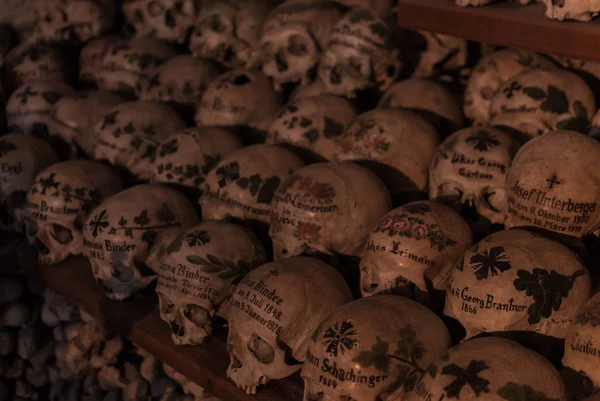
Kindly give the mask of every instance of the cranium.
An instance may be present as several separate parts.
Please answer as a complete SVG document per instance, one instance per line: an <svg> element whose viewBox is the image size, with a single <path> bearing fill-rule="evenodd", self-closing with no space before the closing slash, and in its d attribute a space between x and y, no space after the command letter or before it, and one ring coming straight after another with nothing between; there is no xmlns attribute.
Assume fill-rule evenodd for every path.
<svg viewBox="0 0 600 401"><path fill-rule="evenodd" d="M450 349L449 353L440 358L428 367L416 385L414 390L405 400L410 401L441 400L454 399L463 401L550 400L563 401L567 400L567 394L560 376L551 363L538 354L513 341L494 337L485 337L471 340Z"/></svg>
<svg viewBox="0 0 600 401"><path fill-rule="evenodd" d="M190 38L189 48L194 56L215 60L229 68L254 68L260 66L260 35L263 24L270 10L269 2L262 0L211 0L204 3Z"/></svg>
<svg viewBox="0 0 600 401"><path fill-rule="evenodd" d="M420 291L427 293L431 283L435 289L445 291L449 274L456 261L472 243L473 237L468 224L453 210L441 204L430 201L413 202L392 210L382 217L377 227L367 239L367 247L362 251L360 264L361 274L361 291L364 297L384 291L408 289L413 285Z"/></svg>
<svg viewBox="0 0 600 401"><path fill-rule="evenodd" d="M172 189L161 185L139 185L121 192L109 198L96 208L83 227L83 236L84 254L89 259L96 281L103 286L106 296L111 299L122 300L135 294L151 283L155 279L160 267L160 261L166 252L166 245L176 237L179 233L197 222L198 218L192 206L183 195Z"/></svg>
<svg viewBox="0 0 600 401"><path fill-rule="evenodd" d="M558 1L542 0L546 8L546 17L559 20L559 21L568 20L590 21L600 13L600 2L597 0L587 0L583 1L575 0L564 0Z"/></svg>
<svg viewBox="0 0 600 401"><path fill-rule="evenodd" d="M379 295L354 301L339 308L325 319L314 333L308 347L306 359L301 374L304 380L304 401L369 401L402 399L403 395L409 392L430 363L443 355L451 345L448 331L441 320L425 307L405 297L386 295Z"/></svg>
<svg viewBox="0 0 600 401"><path fill-rule="evenodd" d="M123 11L127 20L134 28L136 37L145 37L147 36L168 41L175 41L181 43L186 41L190 32L199 13L201 0L125 0L123 7Z"/></svg>
<svg viewBox="0 0 600 401"><path fill-rule="evenodd" d="M229 301L238 283L252 269L267 262L266 255L262 245L250 230L232 223L217 221L206 221L190 228L168 246L166 255L160 263L156 292L159 298L161 318L171 326L172 338L176 345L196 345L202 343L212 332L211 320L216 315L225 316Z"/></svg>
<svg viewBox="0 0 600 401"><path fill-rule="evenodd" d="M52 165L38 174L27 195L27 201L25 209L28 218L27 225L27 234L31 242L37 245L40 263L47 264L55 264L83 251L83 240L81 234L82 225L93 209L106 198L122 190L122 185L117 175L108 167L96 162L84 160L71 160Z"/></svg>
<svg viewBox="0 0 600 401"><path fill-rule="evenodd" d="M521 148L515 157L511 166L508 170L506 184L508 211L505 222L506 227L527 227L542 231L547 235L558 239L575 246L581 246L581 238L600 227L600 211L597 206L600 196L600 174L594 165L600 157L600 144L590 137L570 131L556 131L548 135L532 139Z"/></svg>
<svg viewBox="0 0 600 401"><path fill-rule="evenodd" d="M267 18L263 26L261 38L263 72L272 79L276 90L282 90L284 84L299 83L304 86L314 79L322 53L327 47L335 24L342 15L333 2L317 0L297 0L285 2L274 9Z"/></svg>
<svg viewBox="0 0 600 401"><path fill-rule="evenodd" d="M327 47L319 65L319 76L324 83L327 90L333 94L342 95L352 98L356 97L356 91L375 87L385 91L396 79L400 72L400 63L398 57L398 50L393 47L389 28L384 20L376 16L373 11L365 9L353 9L343 16L335 25Z"/></svg>
<svg viewBox="0 0 600 401"><path fill-rule="evenodd" d="M83 47L79 55L79 82L86 88L98 88L98 73L101 69L104 57L114 44L116 44L120 39L115 36L108 36L92 40Z"/></svg>
<svg viewBox="0 0 600 401"><path fill-rule="evenodd" d="M590 275L576 254L561 244L531 232L520 230L509 230L494 233L467 250L452 270L448 284L444 314L458 320L465 327L467 339L482 332L531 331L563 339L579 308L590 298L591 284Z"/></svg>
<svg viewBox="0 0 600 401"><path fill-rule="evenodd" d="M177 113L167 106L156 103L139 101L124 103L113 108L97 118L94 125L95 159L107 159L111 164L125 167L133 174L142 179L148 179L152 172L157 150L160 145L168 136L185 128L185 125Z"/></svg>
<svg viewBox="0 0 600 401"><path fill-rule="evenodd" d="M299 370L305 360L311 336L319 324L331 313L344 304L352 300L350 290L339 273L329 265L315 258L303 257L297 257L266 264L253 270L242 279L232 297L228 316L229 328L227 348L231 360L226 374L243 390L250 394L255 394L258 386L265 384L270 380L283 378Z"/></svg>
<svg viewBox="0 0 600 401"><path fill-rule="evenodd" d="M370 171L352 163L318 163L302 168L285 180L275 194L271 207L271 225L269 234L272 239L275 259L281 259L301 254L310 249L316 250L327 254L359 255L365 247L368 234L376 228L379 220L391 207L390 197L383 183Z"/></svg>
<svg viewBox="0 0 600 401"><path fill-rule="evenodd" d="M291 92L289 100L292 101L298 100L303 98L312 97L325 94L329 94L325 86L325 85L321 79L317 77L314 81L309 84L301 86L298 86Z"/></svg>
<svg viewBox="0 0 600 401"><path fill-rule="evenodd" d="M294 171L304 164L291 151L271 145L255 145L236 150L220 161L208 174L202 186L203 194L199 201L201 206L204 219L222 219L233 216L242 219L254 220L269 223L270 205L275 192L283 181Z"/></svg>
<svg viewBox="0 0 600 401"><path fill-rule="evenodd" d="M35 178L42 170L59 161L53 150L45 141L34 137L18 134L7 134L0 138L0 180L0 196L1 200L0 211L0 228L7 231L24 232L24 209L26 201L26 195Z"/></svg>
<svg viewBox="0 0 600 401"><path fill-rule="evenodd" d="M69 72L62 53L57 48L45 46L39 44L33 45L25 43L14 48L7 54L4 67L7 86L7 92L11 92L18 87L27 83L38 81L47 81L52 82L65 81L69 75Z"/></svg>

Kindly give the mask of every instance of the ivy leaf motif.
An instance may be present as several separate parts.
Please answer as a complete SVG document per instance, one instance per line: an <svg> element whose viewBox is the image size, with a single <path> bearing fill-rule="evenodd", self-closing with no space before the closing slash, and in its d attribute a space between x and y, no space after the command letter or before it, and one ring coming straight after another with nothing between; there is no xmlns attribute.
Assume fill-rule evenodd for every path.
<svg viewBox="0 0 600 401"><path fill-rule="evenodd" d="M390 360L387 355L389 348L389 344L384 342L380 337L376 337L376 343L372 347L370 351L362 351L352 360L363 368L373 367L388 374L390 364Z"/></svg>
<svg viewBox="0 0 600 401"><path fill-rule="evenodd" d="M170 244L168 245L167 250L166 250L169 255L175 252L179 252L181 250L183 242L182 237L183 236L180 236Z"/></svg>
<svg viewBox="0 0 600 401"><path fill-rule="evenodd" d="M504 247L500 246L496 246L489 249L484 249L482 253L478 253L471 257L470 262L472 264L472 268L475 272L475 275L478 280L487 279L489 274L495 276L502 272L507 271L511 269L511 264L504 252Z"/></svg>
<svg viewBox="0 0 600 401"><path fill-rule="evenodd" d="M161 222L169 224L171 222L176 219L176 217L169 206L166 202L163 202L159 210L156 214L158 220Z"/></svg>
<svg viewBox="0 0 600 401"><path fill-rule="evenodd" d="M502 387L498 389L497 393L504 399L508 401L558 401L558 399L550 399L543 393L534 389L528 385L523 385L513 382L509 382Z"/></svg>
<svg viewBox="0 0 600 401"><path fill-rule="evenodd" d="M118 225L121 226L126 226L128 221L123 217L125 216L122 216L118 222Z"/></svg>
<svg viewBox="0 0 600 401"><path fill-rule="evenodd" d="M537 87L526 87L522 90L525 95L526 95L535 100L544 100L547 96L546 92L542 89Z"/></svg>
<svg viewBox="0 0 600 401"><path fill-rule="evenodd" d="M563 114L569 112L569 102L567 97L564 91L553 85L548 85L548 94L545 100L540 105L540 109L546 111L558 114Z"/></svg>
<svg viewBox="0 0 600 401"><path fill-rule="evenodd" d="M255 196L259 189L263 181L260 175L256 174L249 177L250 184L249 189L249 190L252 196Z"/></svg>
<svg viewBox="0 0 600 401"><path fill-rule="evenodd" d="M442 369L441 374L456 377L449 385L447 385L444 389L448 398L460 399L460 394L463 388L468 385L475 393L478 399L481 393L489 393L489 380L479 377L479 373L489 368L484 360L472 360L469 364L466 369L454 364L447 365Z"/></svg>
<svg viewBox="0 0 600 401"><path fill-rule="evenodd" d="M273 196L275 192L279 187L281 181L279 177L272 177L267 179L261 189L258 195L257 199L257 203L263 203L270 204L272 200Z"/></svg>
<svg viewBox="0 0 600 401"><path fill-rule="evenodd" d="M148 215L148 209L144 210L138 216L134 217L134 223L139 225L142 226L149 224L150 221Z"/></svg>
<svg viewBox="0 0 600 401"><path fill-rule="evenodd" d="M243 189L247 189L249 184L249 180L247 177L243 177L236 181L236 183L239 187Z"/></svg>
<svg viewBox="0 0 600 401"><path fill-rule="evenodd" d="M152 244L153 243L156 236L156 232L152 231L147 231L143 233L141 237L141 240L150 244Z"/></svg>

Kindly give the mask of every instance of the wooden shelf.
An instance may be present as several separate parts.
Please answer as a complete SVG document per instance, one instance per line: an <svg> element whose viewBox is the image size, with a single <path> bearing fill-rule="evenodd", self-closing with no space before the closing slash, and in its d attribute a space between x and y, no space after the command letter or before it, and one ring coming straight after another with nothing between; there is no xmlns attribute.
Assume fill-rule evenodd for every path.
<svg viewBox="0 0 600 401"><path fill-rule="evenodd" d="M25 265L30 277L38 278L44 281L47 287L64 296L70 301L95 317L104 324L116 331L218 397L223 401L301 401L303 388L301 379L298 374L288 379L270 382L255 396L247 395L225 376L229 360L225 347L227 331L223 330L215 333L208 343L200 346L175 346L171 339L171 333L167 324L161 320L157 307L157 299L155 295L140 295L123 302L109 300L105 298L100 286L96 284L87 260L77 257L58 265L48 266Z"/></svg>
<svg viewBox="0 0 600 401"><path fill-rule="evenodd" d="M397 13L399 25L411 29L420 29L444 33L489 44L500 45L588 60L600 61L600 18L592 22L560 21L551 20L545 17L545 7L541 2L522 6L514 2L502 1L482 7L461 7L455 4L453 0L399 0Z"/></svg>

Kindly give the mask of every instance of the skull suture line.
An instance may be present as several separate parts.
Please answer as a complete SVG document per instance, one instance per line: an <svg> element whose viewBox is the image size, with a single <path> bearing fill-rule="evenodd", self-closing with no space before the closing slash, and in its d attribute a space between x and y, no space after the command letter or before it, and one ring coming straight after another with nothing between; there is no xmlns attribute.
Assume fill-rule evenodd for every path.
<svg viewBox="0 0 600 401"><path fill-rule="evenodd" d="M352 300L350 290L340 274L331 266L317 259L308 257L297 257L266 264L253 270L242 279L232 297L228 316L229 328L227 347L230 359L227 375L243 390L250 394L255 394L258 386L265 384L270 380L286 377L301 369L306 357L311 335L322 321L339 307Z"/></svg>
<svg viewBox="0 0 600 401"><path fill-rule="evenodd" d="M167 245L183 230L196 223L198 219L193 207L182 194L165 186L159 185L139 185L121 192L109 198L96 208L83 226L84 254L89 259L96 281L102 285L108 299L122 300L135 294L150 284L155 279L160 267L160 261L166 252Z"/></svg>
<svg viewBox="0 0 600 401"><path fill-rule="evenodd" d="M30 82L41 81L59 82L66 81L69 74L64 58L61 52L56 48L40 45L23 44L14 48L7 54L4 67L8 93L11 92L16 88Z"/></svg>
<svg viewBox="0 0 600 401"><path fill-rule="evenodd" d="M127 20L134 27L136 37L151 37L168 41L175 41L181 43L185 42L194 23L199 14L200 8L200 0L126 0L123 5L123 11Z"/></svg>
<svg viewBox="0 0 600 401"><path fill-rule="evenodd" d="M212 332L212 318L216 315L226 317L230 298L241 279L254 268L267 262L263 246L250 230L232 223L217 221L206 221L190 228L168 246L166 256L162 259L158 272L158 279L156 291L159 297L161 318L170 325L172 332L172 339L176 345L196 345L202 343Z"/></svg>

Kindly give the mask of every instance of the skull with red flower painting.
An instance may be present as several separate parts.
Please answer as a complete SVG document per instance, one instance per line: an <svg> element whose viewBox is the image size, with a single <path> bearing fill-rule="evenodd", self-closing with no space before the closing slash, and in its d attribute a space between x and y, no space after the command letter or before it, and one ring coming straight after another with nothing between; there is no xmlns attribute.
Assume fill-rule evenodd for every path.
<svg viewBox="0 0 600 401"><path fill-rule="evenodd" d="M128 23L132 25L135 30L136 37L150 37L167 41L171 41L182 43L186 41L197 17L201 8L200 6L201 0L125 0L123 7L123 11Z"/></svg>

